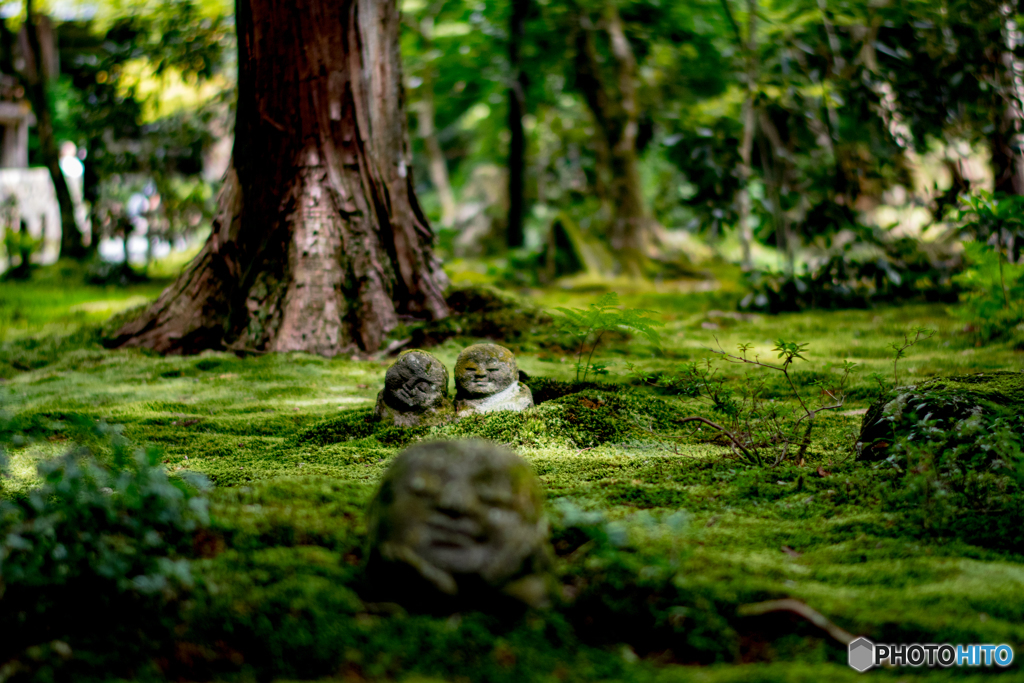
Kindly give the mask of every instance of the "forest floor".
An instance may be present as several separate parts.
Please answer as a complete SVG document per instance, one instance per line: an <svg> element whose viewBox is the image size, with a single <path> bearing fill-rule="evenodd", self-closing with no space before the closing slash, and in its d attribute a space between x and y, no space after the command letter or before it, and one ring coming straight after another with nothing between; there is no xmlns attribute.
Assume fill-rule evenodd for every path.
<svg viewBox="0 0 1024 683"><path fill-rule="evenodd" d="M893 643L1007 643L1024 653L1024 558L1012 552L979 546L908 523L886 500L887 472L880 466L855 462L853 448L864 412L879 391L869 373L894 374L891 344L916 325L936 330L898 364L901 383L939 375L1023 369L1024 355L1008 346L977 347L941 304L762 316L735 316L725 294L634 293L622 298L623 305L655 310L664 324L661 349L619 335L605 341L595 357L610 367L601 382L628 384L627 362L659 374L747 342L766 361L777 338L809 345L792 374L809 397L815 382L835 374L825 363L856 362L845 406L820 417L804 462L757 467L738 463L727 446L695 433L671 439L626 439L585 448L564 439L509 437L516 450L533 464L547 491L562 573L574 577L596 561L568 540L566 517L586 515L622 535L622 558L604 561L609 594L627 605L614 609L582 617L569 606L513 624L497 624L482 616L441 617L369 614L352 605L365 533L363 511L391 457L402 449L402 440L367 437L325 443L309 440L309 428L351 410L371 408L391 359L320 358L301 354L246 357L210 352L194 357L164 357L138 350L112 351L99 345L97 331L107 316L155 297L162 282L118 289L67 284L51 270L32 283L0 283L0 407L11 413L61 419L76 413L117 425L134 444L159 446L169 472L195 471L210 477L215 552L193 562L210 595L183 617L196 640L221 630L234 636L226 678L304 678L336 675L347 680L448 680L853 681L859 675L846 665L846 648L816 626L789 615L745 616L744 605L795 597L849 633ZM529 377L572 381L577 371L571 345L552 328L533 330L510 342ZM14 450L1 496L21 496L37 482L36 463L66 451L69 436L55 433ZM904 668L867 674L887 680L972 680L985 672ZM721 371L737 385L767 372L769 394L785 401L787 389L772 372L722 364ZM587 306L597 295L550 290L531 297L539 307ZM461 348L478 339L455 337L429 349L451 369ZM647 615L667 622L642 625L643 602L669 601ZM661 395L681 411L702 410L696 400ZM1002 677L1024 680L1017 662ZM687 644L675 648L672 632Z"/></svg>

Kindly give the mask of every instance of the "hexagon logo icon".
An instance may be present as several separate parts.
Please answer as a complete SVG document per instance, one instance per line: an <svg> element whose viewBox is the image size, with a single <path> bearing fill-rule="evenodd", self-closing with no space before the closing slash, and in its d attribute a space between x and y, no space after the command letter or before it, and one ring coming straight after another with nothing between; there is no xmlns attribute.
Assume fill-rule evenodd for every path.
<svg viewBox="0 0 1024 683"><path fill-rule="evenodd" d="M866 638L860 637L849 643L848 650L848 662L851 667L859 672L865 672L874 666L874 643Z"/></svg>

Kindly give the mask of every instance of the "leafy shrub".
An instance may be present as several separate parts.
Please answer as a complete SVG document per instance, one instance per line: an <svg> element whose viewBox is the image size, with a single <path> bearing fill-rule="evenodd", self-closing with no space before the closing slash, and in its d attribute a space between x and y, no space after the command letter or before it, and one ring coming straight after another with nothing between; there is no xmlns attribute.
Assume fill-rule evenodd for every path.
<svg viewBox="0 0 1024 683"><path fill-rule="evenodd" d="M172 637L178 606L194 582L189 563L195 532L208 522L206 501L183 482L169 480L153 449L121 460L116 468L104 467L80 449L38 467L43 484L18 502L0 501L0 623L4 623L5 636L0 642L0 659L9 673L30 678L108 678L114 673L137 673Z"/></svg>
<svg viewBox="0 0 1024 683"><path fill-rule="evenodd" d="M1012 196L995 196L983 190L960 199L960 209L951 215L959 223L961 232L973 240L965 243L966 259L970 267L955 280L965 290L961 298L961 305L952 311L964 322L967 331L975 333L983 343L1011 333L1018 337L1019 344L1024 347L1024 262L1020 248L1024 240L1024 198Z"/></svg>
<svg viewBox="0 0 1024 683"><path fill-rule="evenodd" d="M867 308L876 302L919 301L955 301L957 289L954 277L961 266L960 260L946 243L929 244L910 238L882 241L874 238L868 240L867 249L858 250L850 244L800 274L784 274L755 271L748 276L751 292L739 302L741 310L775 313L813 309L834 309Z"/></svg>
<svg viewBox="0 0 1024 683"><path fill-rule="evenodd" d="M1007 264L995 248L987 244L969 241L965 246L965 255L970 267L955 279L965 289L960 298L960 305L953 308L951 312L964 324L966 330L974 334L980 341L985 342L1012 335L1018 338L1020 345L1024 345L1024 264Z"/></svg>

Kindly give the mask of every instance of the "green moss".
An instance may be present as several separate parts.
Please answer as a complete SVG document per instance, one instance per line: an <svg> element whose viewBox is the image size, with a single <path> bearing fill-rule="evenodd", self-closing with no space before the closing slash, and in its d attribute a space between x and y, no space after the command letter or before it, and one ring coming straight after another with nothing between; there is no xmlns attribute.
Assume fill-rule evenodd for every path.
<svg viewBox="0 0 1024 683"><path fill-rule="evenodd" d="M664 345L657 353L613 339L598 352L616 374L629 362L670 377L682 362L708 357L717 337L725 350L747 341L766 360L775 337L809 342L807 362L794 367L801 381L825 378L824 362L848 358L861 366L844 410L819 416L805 467L748 468L730 459L727 448L695 438L655 440L648 430L673 432L675 418L701 407L687 398L658 399L617 385L574 385L572 355L540 324L498 343L537 350L516 357L541 405L525 413L494 413L427 430L381 430L366 421L389 363L286 353L241 359L228 354L162 358L142 352L100 349L88 315L36 316L33 329L16 327L11 316L0 362L4 408L32 438L12 449L1 496L25 501L39 460L60 453L72 439L65 419L74 414L120 424L132 444L159 443L171 474L207 473L218 486L211 495L212 527L197 540L196 590L174 615L179 629L167 647L165 677L187 680L269 680L275 677L504 681L853 681L840 647L801 620L742 618L739 607L768 598L791 597L805 602L847 631L896 642L1024 642L1021 557L1015 550L921 523L920 502L894 498L907 485L899 471L852 460L860 414L876 393L869 373L892 371L889 342L915 323L939 330L900 364L900 376L915 385L932 375L961 376L1019 366L1019 358L1007 343L975 350L941 307L922 306L742 319L714 332L703 329L710 297L642 294L622 297L626 305L665 311ZM390 461L408 439L477 435L511 445L531 463L545 487L568 602L547 614L505 624L477 612L438 619L364 603L360 594L365 506ZM901 670L868 674L886 680L971 680L965 673ZM0 298L21 306L48 293L0 284ZM549 305L585 306L593 296L550 292ZM434 351L451 368L463 344L449 341ZM722 364L719 371L736 383L748 381L747 369ZM138 289L121 292L90 290L92 298L131 298ZM771 373L770 395L784 397L788 388ZM992 533L1004 533L986 521L1003 514L972 517ZM563 519L568 505L576 509L577 521ZM62 327L41 334L42 324Z"/></svg>
<svg viewBox="0 0 1024 683"><path fill-rule="evenodd" d="M864 417L861 440L869 444L877 440L898 438L911 423L903 419L906 415L913 414L950 423L967 418L973 413L984 411L997 414L1008 410L1015 413L1024 412L1024 372L1008 372L1004 371L936 378L914 385L900 388L884 395L874 402Z"/></svg>

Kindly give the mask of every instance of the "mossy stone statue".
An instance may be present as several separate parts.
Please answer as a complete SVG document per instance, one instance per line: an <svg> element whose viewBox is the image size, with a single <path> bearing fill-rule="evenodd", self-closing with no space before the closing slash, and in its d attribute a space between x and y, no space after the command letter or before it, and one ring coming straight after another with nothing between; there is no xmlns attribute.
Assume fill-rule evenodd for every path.
<svg viewBox="0 0 1024 683"><path fill-rule="evenodd" d="M519 609L546 606L552 593L551 555L541 487L529 464L510 450L482 440L423 442L404 451L391 463L370 506L368 525L370 549L366 575L378 598L412 607L438 611Z"/></svg>
<svg viewBox="0 0 1024 683"><path fill-rule="evenodd" d="M443 363L431 354L420 350L411 350L403 353L387 371L384 388L379 392L374 412L376 417L387 424L402 427L411 427L438 424L453 418L453 409L448 397L448 372Z"/></svg>
<svg viewBox="0 0 1024 683"><path fill-rule="evenodd" d="M456 393L455 411L459 417L505 410L522 411L534 405L531 391L528 386L518 381L518 370L514 354L506 348L495 344L475 344L464 349L457 359L455 371Z"/></svg>

